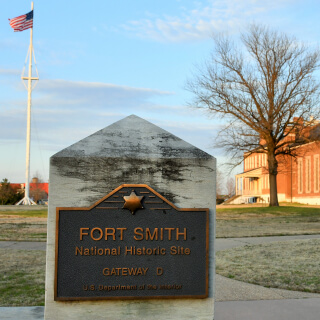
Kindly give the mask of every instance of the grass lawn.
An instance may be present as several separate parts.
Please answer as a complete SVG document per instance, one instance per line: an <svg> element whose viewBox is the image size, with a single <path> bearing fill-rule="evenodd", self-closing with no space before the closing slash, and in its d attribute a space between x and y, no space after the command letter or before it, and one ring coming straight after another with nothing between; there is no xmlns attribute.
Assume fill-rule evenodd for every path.
<svg viewBox="0 0 320 320"><path fill-rule="evenodd" d="M300 206L260 207L244 207L224 208L220 205L217 209L216 234L217 238L247 237L258 236L275 236L288 235L311 234L320 234L320 208ZM0 206L0 240L23 241L46 241L46 233L47 211L47 207L30 207L26 210L23 206L18 207L14 206Z"/></svg>
<svg viewBox="0 0 320 320"><path fill-rule="evenodd" d="M274 243L256 246L250 246L217 252L217 273L227 277L268 287L274 287L286 289L320 293L320 279L319 275L320 265L320 239L306 240ZM320 208L292 206L282 206L277 208L261 207L217 208L217 237L238 237L307 234L320 234ZM35 306L44 305L45 251L27 251L4 249L0 249L0 306ZM0 210L0 240L46 241L47 208L31 207L26 210L22 207L17 208L13 206L6 208L2 206Z"/></svg>
<svg viewBox="0 0 320 320"><path fill-rule="evenodd" d="M246 207L224 208L222 206L217 208L216 219L216 234L217 238L247 237L258 236L275 236L288 235L311 234L320 234L320 208L299 206L261 207Z"/></svg>
<svg viewBox="0 0 320 320"><path fill-rule="evenodd" d="M47 218L48 208L47 206L19 206L10 205L6 206L0 206L0 220L2 216L10 215L24 217L32 217L43 218Z"/></svg>
<svg viewBox="0 0 320 320"><path fill-rule="evenodd" d="M44 306L45 280L45 251L36 251L30 250L26 251L22 250L0 249L0 267L1 271L0 276L0 306Z"/></svg>
<svg viewBox="0 0 320 320"><path fill-rule="evenodd" d="M286 242L278 242L261 245L243 247L217 252L217 273L229 278L260 285L267 287L272 287L300 291L320 293L320 278L319 274L320 266L320 239L313 239L309 240L298 240ZM0 266L1 270L0 279L0 306L39 306L44 305L45 257L45 251L28 251L4 249L0 249Z"/></svg>
<svg viewBox="0 0 320 320"><path fill-rule="evenodd" d="M257 284L265 287L269 287L308 292L320 293L320 277L319 273L320 267L320 239L312 239L308 240L298 240L286 242L277 242L260 245L241 247L217 252L216 257L216 272L223 276L249 283Z"/></svg>
<svg viewBox="0 0 320 320"><path fill-rule="evenodd" d="M0 206L0 241L46 241L47 233L47 208L42 206L36 207L30 207L26 209L22 206Z"/></svg>

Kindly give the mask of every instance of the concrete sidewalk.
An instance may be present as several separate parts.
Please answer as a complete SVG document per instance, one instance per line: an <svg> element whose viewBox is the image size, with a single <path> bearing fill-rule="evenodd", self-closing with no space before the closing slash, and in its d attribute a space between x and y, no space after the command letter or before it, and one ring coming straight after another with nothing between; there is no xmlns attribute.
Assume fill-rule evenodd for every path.
<svg viewBox="0 0 320 320"><path fill-rule="evenodd" d="M218 302L215 305L215 320L319 320L320 316L320 299L313 298L311 299L306 299L274 300L246 301Z"/></svg>
<svg viewBox="0 0 320 320"><path fill-rule="evenodd" d="M4 249L23 250L38 250L45 251L46 249L46 242L34 242L28 241L30 242L16 241L0 241L0 248Z"/></svg>
<svg viewBox="0 0 320 320"><path fill-rule="evenodd" d="M261 287L216 275L216 289L215 320L299 320L303 319L316 320L320 319L320 294L316 294ZM247 238L238 238L216 239L216 251L225 250L236 247L281 241L288 241L302 239L309 239L320 238L320 235L302 235L298 236L261 237ZM0 319L13 320L34 320L43 319L44 307L0 307ZM46 250L46 242L10 242L0 241L0 248L26 250Z"/></svg>
<svg viewBox="0 0 320 320"><path fill-rule="evenodd" d="M220 238L216 239L216 246L215 250L218 251L225 250L248 245L256 245L268 243L282 241L280 242L287 241L297 240L312 239L320 239L320 234L316 234L314 235L305 235L283 236L261 237L227 238Z"/></svg>
<svg viewBox="0 0 320 320"><path fill-rule="evenodd" d="M319 320L319 308L320 299L316 299L301 299L297 300L293 299L287 300L271 300L249 301L215 302L215 320L296 320ZM18 308L12 307L2 307L0 310L0 319L5 320L44 320L44 307L22 307Z"/></svg>

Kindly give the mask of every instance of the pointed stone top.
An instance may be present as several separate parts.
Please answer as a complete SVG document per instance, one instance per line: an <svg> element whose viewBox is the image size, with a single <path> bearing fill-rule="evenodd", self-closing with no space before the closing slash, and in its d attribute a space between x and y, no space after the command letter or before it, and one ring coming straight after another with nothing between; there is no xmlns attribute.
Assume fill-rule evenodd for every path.
<svg viewBox="0 0 320 320"><path fill-rule="evenodd" d="M66 148L52 156L53 158L60 157L85 157L134 158L213 158L212 156L188 143L165 130L135 115L131 115L91 135Z"/></svg>

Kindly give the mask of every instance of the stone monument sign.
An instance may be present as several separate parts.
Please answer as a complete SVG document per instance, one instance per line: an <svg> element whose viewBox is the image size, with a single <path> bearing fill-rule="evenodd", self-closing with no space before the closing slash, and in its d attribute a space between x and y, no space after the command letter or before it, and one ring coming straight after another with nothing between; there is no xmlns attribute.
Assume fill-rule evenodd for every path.
<svg viewBox="0 0 320 320"><path fill-rule="evenodd" d="M132 115L113 124L63 150L51 157L50 168L50 192L48 224L45 319L190 319L213 319L214 305L214 237L215 215L215 159L210 155L143 119Z"/></svg>

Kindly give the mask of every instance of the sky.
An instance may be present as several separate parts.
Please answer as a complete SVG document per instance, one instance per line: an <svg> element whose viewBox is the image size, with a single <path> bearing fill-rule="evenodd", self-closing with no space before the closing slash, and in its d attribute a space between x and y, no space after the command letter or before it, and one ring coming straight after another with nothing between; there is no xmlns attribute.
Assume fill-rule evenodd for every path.
<svg viewBox="0 0 320 320"><path fill-rule="evenodd" d="M309 45L319 45L320 15L320 0L224 0L220 1L162 0L98 0L86 1L64 0L46 1L34 0L34 13L33 43L39 79L32 93L32 104L30 176L38 175L44 182L49 180L49 158L57 152L95 132L131 114L144 118L216 157L220 167L226 160L222 150L212 148L221 123L209 114L191 107L192 94L186 90L186 83L196 71L196 66L203 63L209 56L213 48L212 36L222 33L237 39L250 23L260 23L294 36ZM15 183L25 182L25 162L27 107L27 92L21 79L30 40L30 30L14 33L7 20L31 11L31 0L0 0L2 4L0 16L0 180L6 178ZM234 173L241 172L241 166Z"/></svg>

